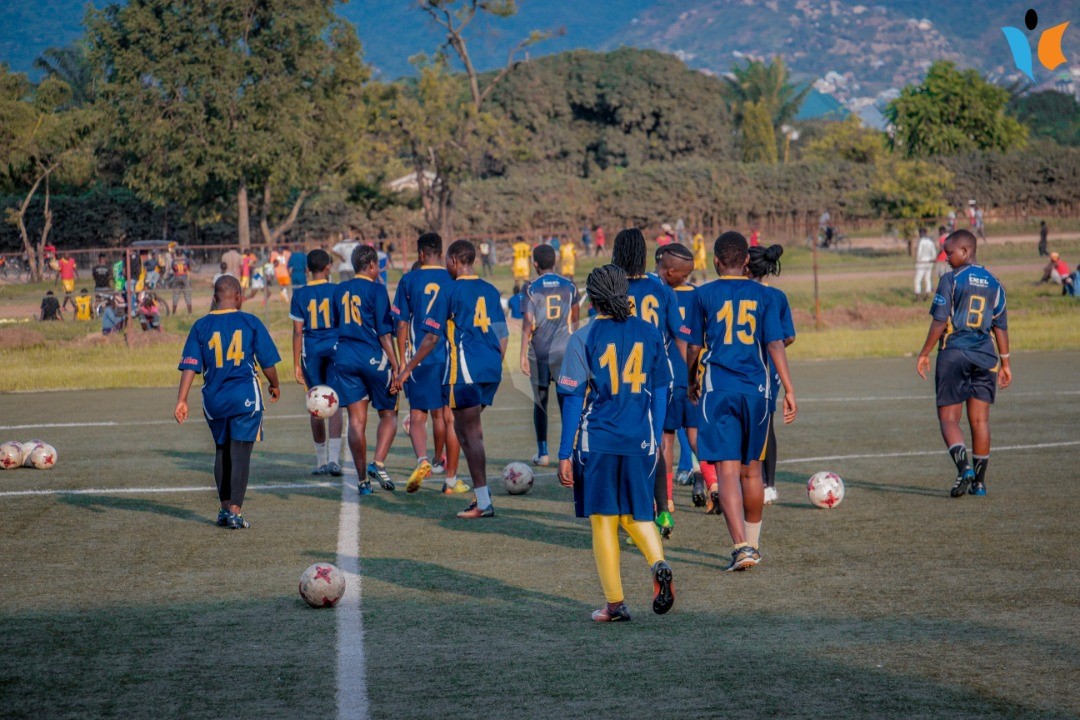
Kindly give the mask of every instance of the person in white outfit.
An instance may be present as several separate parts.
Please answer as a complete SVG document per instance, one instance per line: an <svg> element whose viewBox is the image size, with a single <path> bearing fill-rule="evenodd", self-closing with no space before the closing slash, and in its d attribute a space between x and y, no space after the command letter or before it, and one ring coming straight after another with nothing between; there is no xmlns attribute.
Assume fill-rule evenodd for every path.
<svg viewBox="0 0 1080 720"><path fill-rule="evenodd" d="M916 250L915 289L916 301L927 300L933 291L932 278L935 260L938 253L938 248L935 242L927 236L927 228L919 228L919 239Z"/></svg>

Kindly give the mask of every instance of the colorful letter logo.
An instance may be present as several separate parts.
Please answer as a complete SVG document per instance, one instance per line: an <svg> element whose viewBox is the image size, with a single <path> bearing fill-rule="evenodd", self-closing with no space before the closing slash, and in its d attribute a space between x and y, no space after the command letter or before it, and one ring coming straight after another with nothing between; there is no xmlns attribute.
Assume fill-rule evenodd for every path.
<svg viewBox="0 0 1080 720"><path fill-rule="evenodd" d="M1070 22L1065 22L1044 31L1039 38L1037 53L1040 63L1048 70L1053 70L1067 61L1061 47L1063 34ZM1032 52L1027 36L1023 31L1014 27L1001 28L1009 44L1017 68L1034 81ZM1034 9L1029 9L1025 15L1025 25L1030 32L1038 26L1038 15Z"/></svg>

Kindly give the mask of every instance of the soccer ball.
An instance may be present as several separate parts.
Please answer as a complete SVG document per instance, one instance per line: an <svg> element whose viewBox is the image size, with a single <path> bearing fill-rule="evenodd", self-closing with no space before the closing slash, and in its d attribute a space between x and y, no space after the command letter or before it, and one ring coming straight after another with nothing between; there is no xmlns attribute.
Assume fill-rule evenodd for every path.
<svg viewBox="0 0 1080 720"><path fill-rule="evenodd" d="M532 469L524 463L520 462L513 462L505 467L502 474L504 485L508 493L514 495L518 495L527 493L533 485L534 477Z"/></svg>
<svg viewBox="0 0 1080 720"><path fill-rule="evenodd" d="M40 440L32 440L21 443L21 450L22 454L21 463L22 467L33 467L30 456L35 449L39 446L44 445L44 442Z"/></svg>
<svg viewBox="0 0 1080 720"><path fill-rule="evenodd" d="M316 418L323 419L331 417L339 408L339 399L337 393L330 387L326 385L318 385L309 389L306 398L306 405L307 409L312 416Z"/></svg>
<svg viewBox="0 0 1080 720"><path fill-rule="evenodd" d="M0 468L7 469L14 469L20 467L22 463L22 452L20 442L11 441L0 445Z"/></svg>
<svg viewBox="0 0 1080 720"><path fill-rule="evenodd" d="M845 487L841 478L834 473L825 471L814 474L807 483L808 496L812 504L820 508L830 509L840 504L845 496Z"/></svg>
<svg viewBox="0 0 1080 720"><path fill-rule="evenodd" d="M54 466L57 459L57 454L55 448L48 444L43 443L37 446L31 453L29 458L31 463L36 469L43 470L51 469Z"/></svg>
<svg viewBox="0 0 1080 720"><path fill-rule="evenodd" d="M327 563L317 563L308 567L301 576L299 582L299 593L306 603L315 608L333 607L344 594L346 583L343 573L334 565Z"/></svg>

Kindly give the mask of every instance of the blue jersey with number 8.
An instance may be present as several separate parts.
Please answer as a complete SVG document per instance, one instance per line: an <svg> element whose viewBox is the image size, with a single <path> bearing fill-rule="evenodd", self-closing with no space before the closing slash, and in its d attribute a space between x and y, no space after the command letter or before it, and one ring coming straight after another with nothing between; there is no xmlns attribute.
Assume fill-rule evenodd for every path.
<svg viewBox="0 0 1080 720"><path fill-rule="evenodd" d="M941 349L957 349L965 351L973 361L988 369L997 366L997 354L990 333L994 327L1007 331L1006 299L1005 292L999 280L985 268L975 265L967 265L942 276L930 311L934 320L947 323L946 333L941 339Z"/></svg>

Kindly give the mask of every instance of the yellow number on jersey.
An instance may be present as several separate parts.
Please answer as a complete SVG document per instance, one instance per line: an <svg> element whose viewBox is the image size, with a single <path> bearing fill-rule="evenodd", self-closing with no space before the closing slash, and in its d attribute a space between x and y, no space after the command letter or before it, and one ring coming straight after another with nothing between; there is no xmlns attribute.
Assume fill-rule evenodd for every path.
<svg viewBox="0 0 1080 720"><path fill-rule="evenodd" d="M321 302L317 304L316 299L312 298L309 302L308 306L308 310L311 321L311 328L316 329L321 329L318 320L318 315L321 314L323 318L323 329L331 327L330 310L330 302L329 298L324 298Z"/></svg>
<svg viewBox="0 0 1080 720"><path fill-rule="evenodd" d="M659 328L660 323L657 310L659 305L659 301L654 295L646 295L642 300L642 310L641 319Z"/></svg>
<svg viewBox="0 0 1080 720"><path fill-rule="evenodd" d="M437 283L430 283L425 286L423 293L425 296L430 294L431 298L428 303L426 309L425 314L430 315L433 305L437 298L440 290L440 285Z"/></svg>
<svg viewBox="0 0 1080 720"><path fill-rule="evenodd" d="M491 321L488 315L486 305L486 297L478 297L473 319L474 327L479 328L486 334L491 326Z"/></svg>
<svg viewBox="0 0 1080 720"><path fill-rule="evenodd" d="M344 323L349 324L352 322L362 326L361 306L362 300L361 296L354 296L347 292L342 297L343 313Z"/></svg>
<svg viewBox="0 0 1080 720"><path fill-rule="evenodd" d="M243 350L243 339L241 330L236 330L233 335L224 358L222 354L222 341L220 332L214 332L208 343L208 347L214 350L215 356L215 366L218 368L223 368L225 358L233 362L235 366L239 366L245 357Z"/></svg>
<svg viewBox="0 0 1080 720"><path fill-rule="evenodd" d="M967 322L967 327L976 328L981 327L983 323L986 303L986 299L980 296L975 295L970 298L969 303Z"/></svg>
<svg viewBox="0 0 1080 720"><path fill-rule="evenodd" d="M558 320L561 316L561 309L560 298L556 295L548 295L546 298L546 318L549 320Z"/></svg>
<svg viewBox="0 0 1080 720"><path fill-rule="evenodd" d="M639 342L634 345L622 371L622 383L630 386L631 393L636 394L640 393L647 380L647 376L643 370L643 344ZM617 352L615 344L610 343L600 358L600 366L608 370L611 383L612 395L618 395L620 388Z"/></svg>
<svg viewBox="0 0 1080 720"><path fill-rule="evenodd" d="M744 300L739 302L738 317L738 323L740 327L737 333L738 340L743 344L754 345L754 334L756 330L756 317L753 313L757 310L757 301ZM716 321L725 323L724 344L728 345L732 344L734 328L733 329L734 312L732 300L727 300L716 314Z"/></svg>

